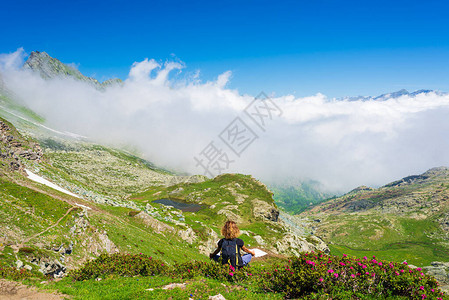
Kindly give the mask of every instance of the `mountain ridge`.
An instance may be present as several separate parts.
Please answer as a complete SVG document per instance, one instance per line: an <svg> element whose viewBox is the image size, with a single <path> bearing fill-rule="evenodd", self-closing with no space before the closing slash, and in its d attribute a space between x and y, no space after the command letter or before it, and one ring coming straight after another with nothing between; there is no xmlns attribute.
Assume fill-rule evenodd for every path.
<svg viewBox="0 0 449 300"><path fill-rule="evenodd" d="M23 69L28 69L38 73L41 77L45 79L64 78L71 78L75 80L85 82L91 85L100 90L105 88L108 86L122 83L122 80L117 78L108 79L103 82L99 82L97 79L83 75L81 72L74 67L63 63L57 59L52 57L46 52L33 51L23 65Z"/></svg>

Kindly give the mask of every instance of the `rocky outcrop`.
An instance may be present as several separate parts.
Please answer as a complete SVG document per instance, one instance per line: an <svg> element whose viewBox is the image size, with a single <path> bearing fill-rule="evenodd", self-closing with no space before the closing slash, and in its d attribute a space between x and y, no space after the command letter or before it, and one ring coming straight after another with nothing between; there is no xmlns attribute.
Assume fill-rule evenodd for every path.
<svg viewBox="0 0 449 300"><path fill-rule="evenodd" d="M362 192L373 191L374 189L370 187L362 185L363 186L360 186L350 191L348 194L350 194Z"/></svg>
<svg viewBox="0 0 449 300"><path fill-rule="evenodd" d="M203 182L208 178L202 175L194 175L190 176L171 176L166 179L165 184L168 188L168 186L172 186L181 183L198 183Z"/></svg>
<svg viewBox="0 0 449 300"><path fill-rule="evenodd" d="M201 242L198 248L200 253L204 255L208 255L216 249L219 238L218 234L213 230L209 228L206 227L207 236L207 240Z"/></svg>
<svg viewBox="0 0 449 300"><path fill-rule="evenodd" d="M257 218L261 218L265 220L273 221L274 222L278 222L279 215L279 211L275 206L264 201L262 201L256 198L252 200L253 210L253 215Z"/></svg>
<svg viewBox="0 0 449 300"><path fill-rule="evenodd" d="M197 237L195 233L191 227L187 227L187 229L183 230L178 230L177 235L182 239L188 243L191 244L197 239Z"/></svg>
<svg viewBox="0 0 449 300"><path fill-rule="evenodd" d="M431 263L431 266L422 267L427 271L428 276L429 275L434 276L436 280L440 283L440 288L445 291L449 293L449 262L438 262L436 261Z"/></svg>
<svg viewBox="0 0 449 300"><path fill-rule="evenodd" d="M292 253L297 256L302 252L318 251L322 251L326 253L330 253L330 250L326 244L322 240L317 237L312 235L307 237L300 237L296 235L292 234L287 234L275 244L276 252L280 254L288 254L288 255Z"/></svg>
<svg viewBox="0 0 449 300"><path fill-rule="evenodd" d="M175 228L171 226L164 223L165 222L160 221L155 218L144 212L141 212L134 216L142 220L144 224L151 228L157 233L162 233L167 232L165 233L171 232L175 232Z"/></svg>
<svg viewBox="0 0 449 300"><path fill-rule="evenodd" d="M3 162L3 164L9 165L10 169L15 171L22 170L24 161L31 161L40 162L43 155L42 149L40 147L37 143L30 143L22 139L21 137L15 129L10 127L8 124L0 119L0 158Z"/></svg>
<svg viewBox="0 0 449 300"><path fill-rule="evenodd" d="M239 223L241 222L241 218L238 214L238 205L228 205L218 211L217 214L226 216L227 219L234 222Z"/></svg>

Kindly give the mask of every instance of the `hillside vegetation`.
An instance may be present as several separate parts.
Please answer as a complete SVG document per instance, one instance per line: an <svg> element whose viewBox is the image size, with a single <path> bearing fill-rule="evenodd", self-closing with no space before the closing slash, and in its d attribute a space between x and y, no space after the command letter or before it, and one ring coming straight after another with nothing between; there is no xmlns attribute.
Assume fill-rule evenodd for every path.
<svg viewBox="0 0 449 300"><path fill-rule="evenodd" d="M384 258L398 261L403 260L419 265L428 265L433 261L449 261L449 169L445 167L431 169L421 175L407 177L384 186L378 189L363 187L358 188L343 196L318 205L309 211L304 212L301 216L316 220L313 225L317 234L330 244L331 249L337 253L343 252L358 255L376 255Z"/></svg>

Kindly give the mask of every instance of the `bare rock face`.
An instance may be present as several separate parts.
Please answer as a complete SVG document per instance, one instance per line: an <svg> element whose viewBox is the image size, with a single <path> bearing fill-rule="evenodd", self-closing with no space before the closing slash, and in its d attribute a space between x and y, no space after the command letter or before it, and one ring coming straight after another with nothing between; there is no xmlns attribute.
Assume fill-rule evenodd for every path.
<svg viewBox="0 0 449 300"><path fill-rule="evenodd" d="M253 208L253 214L256 218L260 218L271 221L276 222L278 222L279 215L279 211L274 205L270 205L269 203L256 199L253 199L255 200L252 200Z"/></svg>
<svg viewBox="0 0 449 300"><path fill-rule="evenodd" d="M322 251L326 253L330 253L330 250L324 242L315 236L310 236L309 241L302 237L292 234L286 234L282 239L275 244L278 254L288 254L292 253L297 256L302 252L318 251Z"/></svg>

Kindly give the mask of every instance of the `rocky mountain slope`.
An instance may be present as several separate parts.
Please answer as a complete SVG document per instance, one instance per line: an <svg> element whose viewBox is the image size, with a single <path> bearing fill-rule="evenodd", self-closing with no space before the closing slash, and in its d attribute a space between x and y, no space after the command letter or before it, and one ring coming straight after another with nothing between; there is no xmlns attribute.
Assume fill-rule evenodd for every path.
<svg viewBox="0 0 449 300"><path fill-rule="evenodd" d="M74 134L47 127L44 119L16 101L14 92L3 85L0 90L0 149L1 153L0 178L0 263L60 278L69 270L102 253L144 253L161 259L169 264L175 261L208 260L207 254L213 250L219 237L221 224L228 219L236 220L239 224L245 241L249 247L258 247L273 255L297 255L300 251L317 250L329 251L326 244L308 232L299 233L291 224L282 220L271 193L266 186L250 176L229 173L210 180L203 176L179 176L139 157L138 153L134 153L101 145ZM28 60L26 65L46 78L53 78L62 75L93 83L46 54L36 52ZM27 177L29 171L76 195L71 196L34 181ZM167 199L181 205L199 205L199 211L186 211L155 202L161 199Z"/></svg>
<svg viewBox="0 0 449 300"><path fill-rule="evenodd" d="M116 84L120 84L121 80L117 78L107 80L101 83L97 79L90 77L84 76L80 71L73 67L66 64L64 64L57 59L50 56L45 52L33 51L29 56L23 67L25 69L29 69L33 71L38 72L42 78L46 79L61 78L72 78L79 81L86 82L92 85L98 89L102 89L110 85Z"/></svg>
<svg viewBox="0 0 449 300"><path fill-rule="evenodd" d="M228 219L236 220L242 229L243 239L252 247L256 246L275 254L297 254L301 251L321 249L328 252L327 246L315 236L301 237L290 230L288 225L279 219L279 212L274 203L271 192L260 182L249 176L228 174L209 180L177 182L178 178L168 174L161 175L176 179L170 184L160 181L146 186L143 191L127 194L116 191L103 191L101 186L116 186L115 172L106 173L95 183L85 182L83 189L77 188L76 176L72 178L70 165L59 169L52 160L47 158L35 141L26 141L7 120L2 120L3 131L7 133L2 135L2 149L12 149L11 142L15 145L8 156L2 159L1 182L0 225L2 229L0 236L0 260L21 268L29 268L57 277L63 275L66 271L103 252L145 253L159 257L168 262L196 259L207 260L207 254L213 250L219 237L219 229L222 223ZM39 170L40 174L59 184L66 182L73 183L65 186L80 198L70 196L28 179L24 173L25 169ZM154 202L159 199L170 199L175 202L200 205L200 210L193 212L185 211ZM25 147L32 145L35 152L25 151L19 144ZM129 192L137 190L125 184L124 191ZM137 176L127 179L138 181ZM78 163L84 162L78 157ZM3 136L11 137L4 140ZM110 163L113 170L114 164Z"/></svg>

